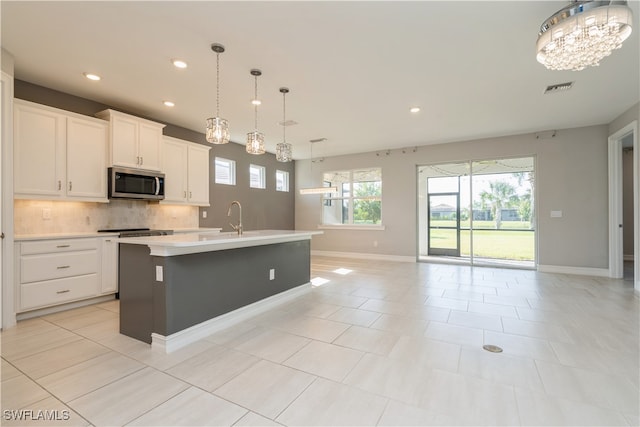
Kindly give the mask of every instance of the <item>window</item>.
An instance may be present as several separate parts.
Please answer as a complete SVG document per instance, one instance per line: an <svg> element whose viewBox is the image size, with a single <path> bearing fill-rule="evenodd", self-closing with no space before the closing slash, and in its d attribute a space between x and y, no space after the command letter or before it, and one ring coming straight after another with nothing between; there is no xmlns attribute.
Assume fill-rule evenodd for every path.
<svg viewBox="0 0 640 427"><path fill-rule="evenodd" d="M284 171L276 170L276 191L288 192L289 190L289 172Z"/></svg>
<svg viewBox="0 0 640 427"><path fill-rule="evenodd" d="M235 161L223 158L217 157L215 159L215 184L236 185L235 166Z"/></svg>
<svg viewBox="0 0 640 427"><path fill-rule="evenodd" d="M250 168L250 187L253 188L266 189L265 176L265 167L251 164L249 170Z"/></svg>
<svg viewBox="0 0 640 427"><path fill-rule="evenodd" d="M322 195L323 219L323 225L381 225L381 205L382 179L380 167L372 169L364 169L324 173L323 182L325 186L334 186L338 188L338 193L326 193Z"/></svg>

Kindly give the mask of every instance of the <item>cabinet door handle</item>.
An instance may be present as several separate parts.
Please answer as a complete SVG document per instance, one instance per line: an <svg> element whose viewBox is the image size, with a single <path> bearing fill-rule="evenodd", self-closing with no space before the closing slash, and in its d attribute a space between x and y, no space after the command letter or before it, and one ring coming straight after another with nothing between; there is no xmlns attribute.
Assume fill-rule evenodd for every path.
<svg viewBox="0 0 640 427"><path fill-rule="evenodd" d="M136 164L139 165L140 165L140 158L138 155L136 158Z"/></svg>
<svg viewBox="0 0 640 427"><path fill-rule="evenodd" d="M72 189L72 183L73 182L69 181L69 185L68 190L71 191Z"/></svg>
<svg viewBox="0 0 640 427"><path fill-rule="evenodd" d="M60 294L67 293L71 291L68 289L64 290L58 291L55 293Z"/></svg>
<svg viewBox="0 0 640 427"><path fill-rule="evenodd" d="M106 239L105 242L109 243L113 240L110 239Z"/></svg>
<svg viewBox="0 0 640 427"><path fill-rule="evenodd" d="M184 198L188 197L187 196L187 192L185 190L184 192Z"/></svg>
<svg viewBox="0 0 640 427"><path fill-rule="evenodd" d="M58 266L57 269L67 269L71 267L68 265L64 265L66 266Z"/></svg>
<svg viewBox="0 0 640 427"><path fill-rule="evenodd" d="M193 192L189 191L189 198L192 198L192 193Z"/></svg>
<svg viewBox="0 0 640 427"><path fill-rule="evenodd" d="M64 244L62 245L58 245L55 247L60 248L67 248L71 246L68 244Z"/></svg>
<svg viewBox="0 0 640 427"><path fill-rule="evenodd" d="M61 190L61 180L58 180L58 190Z"/></svg>
<svg viewBox="0 0 640 427"><path fill-rule="evenodd" d="M143 165L143 158L141 155L140 160L140 165Z"/></svg>

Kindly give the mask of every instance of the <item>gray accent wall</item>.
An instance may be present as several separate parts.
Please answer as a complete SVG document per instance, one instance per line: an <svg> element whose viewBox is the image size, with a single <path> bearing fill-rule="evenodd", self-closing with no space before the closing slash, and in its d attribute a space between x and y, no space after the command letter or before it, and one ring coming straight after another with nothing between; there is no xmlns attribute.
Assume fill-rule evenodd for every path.
<svg viewBox="0 0 640 427"><path fill-rule="evenodd" d="M243 223L245 230L268 229L293 230L294 226L295 196L293 190L295 179L295 162L285 163L277 162L274 154L254 155L246 153L244 144L231 143L224 145L213 145L209 153L210 159L210 193L209 198L211 206L199 208L199 227L221 227L225 231L231 231L227 210L231 201L236 200L241 202L243 209ZM23 81L15 80L15 97L21 99L93 117L95 113L110 108L140 117L159 122L164 122L136 111L108 105ZM236 161L237 178L235 187L215 184L214 180L215 172L213 159L217 156ZM166 123L164 134L173 137L209 146L203 133ZM266 167L266 189L249 189L249 167L250 163ZM289 172L291 192L279 192L275 190L275 177L276 169ZM235 207L231 221L237 223L237 212ZM207 211L207 218L203 219L203 211ZM203 129L207 118L203 117Z"/></svg>
<svg viewBox="0 0 640 427"><path fill-rule="evenodd" d="M245 230L273 229L294 230L295 193L294 195L295 168L293 163L282 163L275 160L275 155L251 155L246 153L244 145L236 144L215 145L210 151L210 208L200 208L200 226L205 227L222 227L224 231L232 231L229 222L238 223L238 217L237 207L233 208L231 218L227 217L228 209L231 202L235 200L241 202L243 215L243 225ZM215 166L214 161L216 156L236 161L236 185L215 184ZM266 173L266 189L249 188L249 164L264 166ZM290 192L275 191L275 178L276 170L289 172ZM207 219L202 219L202 210L207 211Z"/></svg>
<svg viewBox="0 0 640 427"><path fill-rule="evenodd" d="M325 158L323 162L313 163L313 177L309 161L297 161L297 187L319 185L323 171L345 170L364 167L381 167L383 176L382 219L385 230L324 230L324 234L313 238L312 250L416 257L417 250L416 167L422 165L462 161L531 156L536 157L536 177L538 265L597 268L608 268L608 184L607 141L609 130L607 124L573 129L558 130L552 139L546 131L540 139L535 133L426 146L410 147L405 150L391 150L388 155L384 151ZM315 229L321 222L320 196L296 195L296 229ZM550 218L551 210L563 212L563 218Z"/></svg>

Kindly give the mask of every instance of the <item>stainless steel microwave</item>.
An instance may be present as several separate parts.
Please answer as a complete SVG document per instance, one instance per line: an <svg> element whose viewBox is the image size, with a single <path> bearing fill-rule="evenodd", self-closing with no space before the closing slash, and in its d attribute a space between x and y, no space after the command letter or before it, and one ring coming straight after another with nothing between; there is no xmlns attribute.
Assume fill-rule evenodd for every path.
<svg viewBox="0 0 640 427"><path fill-rule="evenodd" d="M164 186L165 174L158 172L116 167L112 167L108 169L108 197L116 199L131 199L160 200L164 199Z"/></svg>

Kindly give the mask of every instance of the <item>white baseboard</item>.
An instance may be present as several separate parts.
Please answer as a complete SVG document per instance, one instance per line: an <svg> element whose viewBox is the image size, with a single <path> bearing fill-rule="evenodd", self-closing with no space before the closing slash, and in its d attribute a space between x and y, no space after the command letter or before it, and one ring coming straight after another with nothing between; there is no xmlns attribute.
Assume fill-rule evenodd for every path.
<svg viewBox="0 0 640 427"><path fill-rule="evenodd" d="M264 299L209 320L200 323L168 336L164 336L156 333L152 333L152 348L157 349L165 353L170 353L219 331L225 329L254 316L307 293L311 291L311 283L307 283Z"/></svg>
<svg viewBox="0 0 640 427"><path fill-rule="evenodd" d="M540 272L551 273L555 273L577 275L591 276L602 277L609 277L609 270L604 268L575 267L567 266L546 265L542 265L539 264L536 269Z"/></svg>
<svg viewBox="0 0 640 427"><path fill-rule="evenodd" d="M416 258L412 256L405 256L391 255L377 254L365 253L347 252L327 251L315 250L311 250L311 256L323 256L341 258L363 259L370 260L390 261L401 262L409 262L414 263L416 262Z"/></svg>
<svg viewBox="0 0 640 427"><path fill-rule="evenodd" d="M84 300L54 306L30 311L16 314L16 320L23 320L55 313L72 309L104 302L115 299L115 294L106 295Z"/></svg>

